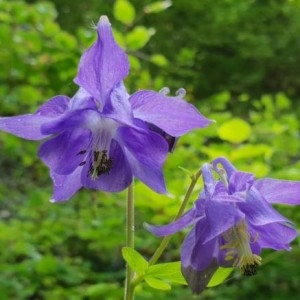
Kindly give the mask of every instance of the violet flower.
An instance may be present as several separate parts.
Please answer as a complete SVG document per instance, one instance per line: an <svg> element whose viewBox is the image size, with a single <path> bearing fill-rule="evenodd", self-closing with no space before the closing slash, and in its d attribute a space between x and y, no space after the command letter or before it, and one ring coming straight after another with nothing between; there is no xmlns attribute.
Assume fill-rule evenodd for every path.
<svg viewBox="0 0 300 300"><path fill-rule="evenodd" d="M144 90L137 92L130 96L127 92L122 81L127 75L129 71L129 65L127 55L115 42L109 21L106 16L102 16L97 26L98 37L95 43L82 55L75 83L79 86L78 92L70 99L65 96L55 96L42 106L33 114L0 118L0 129L25 139L34 140L45 140L39 150L39 156L50 169L50 173L54 184L53 202L67 200L82 187L112 192L117 192L127 188L135 176L155 191L164 194L166 190L162 169L168 151L172 149L175 139L193 129L207 126L211 122L198 112L196 108L182 99L181 95L174 97L169 97L164 93Z"/></svg>
<svg viewBox="0 0 300 300"><path fill-rule="evenodd" d="M267 178L255 180L252 174L236 170L232 164L225 158L218 158L212 162L212 165L204 164L202 170L204 189L195 203L193 208L187 212L179 219L170 224L163 226L153 226L146 224L146 228L158 236L164 236L172 234L190 225L194 225L184 240L181 251L182 272L193 292L198 294L205 288L212 276L219 266L226 267L238 267L244 275L254 275L261 262L260 252L264 247L276 250L291 250L290 243L297 236L297 232L290 221L277 212L272 206L273 202L294 205L300 204L300 181L287 181ZM219 174L219 179L214 179L213 172Z"/></svg>

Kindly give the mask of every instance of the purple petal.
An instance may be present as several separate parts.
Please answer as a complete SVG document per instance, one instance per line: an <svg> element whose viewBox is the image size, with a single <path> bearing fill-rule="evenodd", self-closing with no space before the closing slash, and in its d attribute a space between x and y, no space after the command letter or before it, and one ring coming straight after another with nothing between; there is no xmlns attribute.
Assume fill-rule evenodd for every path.
<svg viewBox="0 0 300 300"><path fill-rule="evenodd" d="M134 176L158 193L166 193L166 188L162 168L163 164L165 161L168 150L168 145L164 139L160 135L150 131L146 134L139 132L127 127L122 127L118 129L118 138L124 150L127 159L131 167Z"/></svg>
<svg viewBox="0 0 300 300"><path fill-rule="evenodd" d="M182 216L182 217L175 221L169 224L161 226L155 226L145 223L144 226L146 229L157 236L165 236L173 234L191 225L197 221L195 218L195 212L192 208Z"/></svg>
<svg viewBox="0 0 300 300"><path fill-rule="evenodd" d="M279 180L266 178L267 179L262 179L256 180L253 185L263 196L269 203L284 203L292 205L296 205L300 204L300 182L298 181Z"/></svg>
<svg viewBox="0 0 300 300"><path fill-rule="evenodd" d="M219 267L218 263L216 259L213 259L207 267L203 270L199 271L195 270L191 267L184 267L182 266L181 270L183 275L192 291L195 294L199 294L204 290L214 274L217 270Z"/></svg>
<svg viewBox="0 0 300 300"><path fill-rule="evenodd" d="M224 200L224 201L231 202L235 202L236 200L237 199L232 199L233 195L229 194L228 192L228 188L223 181L219 180L217 181L216 181L212 195L210 198L214 198L217 197L217 198L221 197L225 197Z"/></svg>
<svg viewBox="0 0 300 300"><path fill-rule="evenodd" d="M237 171L232 173L229 179L229 186L228 188L230 193L232 193L242 191L246 191L250 188L254 181L254 177L253 174L245 172L244 172Z"/></svg>
<svg viewBox="0 0 300 300"><path fill-rule="evenodd" d="M203 244L217 237L226 231L231 228L236 224L242 219L245 218L245 215L237 209L237 207L231 203L224 202L221 196L219 201L215 201L211 200L206 202L206 220L209 225L205 233L205 237L203 239Z"/></svg>
<svg viewBox="0 0 300 300"><path fill-rule="evenodd" d="M221 164L222 166L222 168L224 168L227 174L228 179L233 173L237 171L235 167L224 157L219 157L212 161L213 168L218 172L219 168L218 169L218 164Z"/></svg>
<svg viewBox="0 0 300 300"><path fill-rule="evenodd" d="M217 187L221 187L221 188L218 189L222 191L218 193L216 191L214 195L213 196L213 200L216 202L223 203L221 202L227 203L231 203L231 205L235 205L239 202L245 202L245 193L240 193L240 192L232 194L228 194L228 190L225 194L223 191L222 186L222 184L218 184Z"/></svg>
<svg viewBox="0 0 300 300"><path fill-rule="evenodd" d="M0 117L0 130L2 130L13 134L19 137L30 140L39 140L47 137L48 133L42 133L41 130L42 125L58 117L64 113L68 106L69 98L64 96L55 96L48 101L39 108L36 113L10 117Z"/></svg>
<svg viewBox="0 0 300 300"><path fill-rule="evenodd" d="M83 88L79 88L79 89L76 93L72 98L69 103L69 110L90 109L98 110L97 105L94 98L84 89Z"/></svg>
<svg viewBox="0 0 300 300"><path fill-rule="evenodd" d="M212 261L216 246L216 240L214 239L204 244L203 243L203 239L205 236L205 232L209 225L208 225L204 219L199 221L186 237L183 242L181 253L182 266L185 267L191 266L195 270L200 271L205 269L210 263Z"/></svg>
<svg viewBox="0 0 300 300"><path fill-rule="evenodd" d="M101 174L97 179L93 180L89 174L89 172L91 161L91 155L83 168L82 175L82 180L83 186L87 188L101 190L109 192L117 192L121 191L125 189L129 186L133 179L132 173L130 167L126 158L122 150L116 141L112 140L110 149L109 156L112 160L112 166L110 172L107 174Z"/></svg>
<svg viewBox="0 0 300 300"><path fill-rule="evenodd" d="M133 94L130 99L133 111L135 117L157 126L170 135L177 137L182 135L193 129L205 127L212 122L204 117L194 106L177 97L168 97L160 93L149 91L140 91Z"/></svg>
<svg viewBox="0 0 300 300"><path fill-rule="evenodd" d="M0 117L0 130L10 133L22 138L30 140L39 140L47 137L47 134L41 134L41 126L45 123L52 119L41 115L33 114L27 114L29 115L24 115L9 117Z"/></svg>
<svg viewBox="0 0 300 300"><path fill-rule="evenodd" d="M64 114L60 117L54 120L52 120L46 123L41 127L41 131L45 134L56 134L62 132L62 131L78 129L79 128L88 129L91 127L91 123L95 122L101 118L100 113L94 110L87 109L85 110L76 110L70 111Z"/></svg>
<svg viewBox="0 0 300 300"><path fill-rule="evenodd" d="M254 225L259 226L277 222L285 222L290 223L290 221L284 217L271 206L262 196L256 189L252 187L248 192L246 197L246 201L237 203L238 207L244 212L249 222Z"/></svg>
<svg viewBox="0 0 300 300"><path fill-rule="evenodd" d="M44 104L37 110L36 114L49 117L56 117L64 113L68 108L69 103L70 99L66 96L59 95L54 97L53 97Z"/></svg>
<svg viewBox="0 0 300 300"><path fill-rule="evenodd" d="M254 226L250 225L251 231L255 232L253 233L254 237L257 236L257 243L263 248L269 248L277 250L290 250L290 244L298 235L297 231L293 228L285 224L279 223L274 223L261 226Z"/></svg>
<svg viewBox="0 0 300 300"><path fill-rule="evenodd" d="M121 84L116 85L116 86L111 92L109 101L107 101L105 107L104 107L102 112L105 117L108 117L115 120L119 123L135 128L139 131L140 128L134 125L133 116L130 104L128 100L129 96L124 86L123 82L119 83Z"/></svg>
<svg viewBox="0 0 300 300"><path fill-rule="evenodd" d="M191 266L192 262L191 263L191 258L193 250L195 247L197 241L196 240L196 230L194 226L189 233L188 233L183 242L181 252L181 258L182 266L185 268Z"/></svg>
<svg viewBox="0 0 300 300"><path fill-rule="evenodd" d="M43 162L49 167L56 173L62 175L66 175L72 173L84 160L85 156L81 154L82 151L86 151L89 145L90 139L90 133L82 130L76 130L74 131L66 131L59 135L45 142L41 145L38 153Z"/></svg>
<svg viewBox="0 0 300 300"><path fill-rule="evenodd" d="M202 190L199 195L197 200L194 203L194 209L196 210L196 214L197 216L201 216L205 214L205 209L206 201L205 192Z"/></svg>
<svg viewBox="0 0 300 300"><path fill-rule="evenodd" d="M107 99L113 87L127 76L129 69L128 59L126 54L117 44L114 39L109 21L106 16L102 16L99 21L97 29L98 35L97 41L83 54L81 58L77 77L74 79L75 83L82 87L103 105Z"/></svg>
<svg viewBox="0 0 300 300"><path fill-rule="evenodd" d="M58 175L52 171L51 170L50 175L53 181L54 187L54 193L52 199L49 201L53 202L57 202L69 200L82 186L81 181L81 168L77 168L72 174L66 175Z"/></svg>
<svg viewBox="0 0 300 300"><path fill-rule="evenodd" d="M205 192L208 199L210 199L213 194L214 194L216 183L217 183L213 176L210 164L206 163L202 166L202 170L201 168L203 179Z"/></svg>
<svg viewBox="0 0 300 300"><path fill-rule="evenodd" d="M262 250L262 248L260 244L259 243L259 239L257 240L256 241L257 235L255 236L256 235L251 235L252 240L250 241L250 245L251 251L253 254L260 255ZM249 228L248 226L248 230L249 232Z"/></svg>
<svg viewBox="0 0 300 300"><path fill-rule="evenodd" d="M217 246L215 240L205 244L206 245L201 244L201 239L199 239L199 234L196 235L196 230L194 227L184 240L181 252L182 272L189 286L194 293L198 294L202 292L207 285L215 271L217 270L218 266L217 260L213 256L216 246ZM198 225L203 228L203 223Z"/></svg>
<svg viewBox="0 0 300 300"><path fill-rule="evenodd" d="M165 139L169 146L169 152L173 152L175 148L176 143L178 139L168 134L161 129L155 125L150 123L146 123L148 127L150 130L155 132L162 136ZM135 120L137 120L136 118Z"/></svg>

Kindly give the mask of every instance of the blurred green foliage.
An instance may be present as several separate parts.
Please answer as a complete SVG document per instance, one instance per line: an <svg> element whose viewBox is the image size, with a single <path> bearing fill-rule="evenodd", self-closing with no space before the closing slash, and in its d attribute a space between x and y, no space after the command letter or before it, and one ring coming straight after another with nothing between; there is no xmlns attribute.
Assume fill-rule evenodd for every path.
<svg viewBox="0 0 300 300"><path fill-rule="evenodd" d="M173 218L189 183L188 174L197 170L204 161L208 161L220 155L225 155L240 169L253 172L259 177L265 176L300 180L299 139L300 56L298 56L300 27L300 1L274 0L258 1L210 0L192 1L179 0L169 1L135 0L91 0L76 2L69 0L35 1L0 0L0 115L6 116L32 112L47 99L56 94L72 95L77 89L73 81L81 53L95 38L93 27L101 14L107 14L111 20L116 38L129 54L132 74L125 80L130 91L145 88L159 89L170 85L173 94L180 87L187 88L187 98L208 117L217 121L207 129L190 133L178 141L176 151L169 156L165 167L166 179L172 198L156 194L137 181L135 190L136 198L136 248L148 259L160 241L143 229L143 222L162 224ZM0 243L2 250L0 261L0 283L1 299L96 299L115 300L122 299L124 274L124 262L121 256L121 249L125 242L125 193L111 194L83 190L67 203L50 205L51 185L47 169L36 157L37 145L0 132ZM216 299L298 299L300 271L299 267L300 247L298 239L289 253L264 253L264 264L256 277L242 278L237 272L225 285L206 290L199 299ZM186 287L174 286L170 292L156 291L142 284L137 291L137 299L195 299ZM185 233L179 233L173 237L167 252L163 255L161 262L177 261L179 257L179 247ZM278 206L279 210L300 226L300 209ZM201 187L200 182L193 196L196 197Z"/></svg>

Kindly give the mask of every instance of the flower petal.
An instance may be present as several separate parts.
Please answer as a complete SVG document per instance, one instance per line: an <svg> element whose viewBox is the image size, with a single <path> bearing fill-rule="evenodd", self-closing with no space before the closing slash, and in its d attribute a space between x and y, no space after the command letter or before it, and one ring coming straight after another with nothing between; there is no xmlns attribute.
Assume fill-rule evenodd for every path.
<svg viewBox="0 0 300 300"><path fill-rule="evenodd" d="M217 260L213 258L209 265L203 270L199 271L196 270L189 266L187 267L182 266L181 270L183 275L192 291L195 294L199 294L204 290L214 274L217 270L219 267Z"/></svg>
<svg viewBox="0 0 300 300"><path fill-rule="evenodd" d="M233 173L237 171L235 167L224 157L219 157L215 159L212 162L213 168L217 171L215 172L219 172L218 164L221 164L222 166L225 170L227 174L227 177L230 178L230 177Z"/></svg>
<svg viewBox="0 0 300 300"><path fill-rule="evenodd" d="M217 245L215 240L210 241L210 242L203 245L201 236L204 232L206 227L204 219L196 225L197 230L195 226L186 237L183 242L182 248L181 250L182 272L190 288L192 289L193 293L199 294L204 290L212 276L218 268L218 264L216 260L213 255L215 251Z"/></svg>
<svg viewBox="0 0 300 300"><path fill-rule="evenodd" d="M90 133L86 131L82 130L75 130L71 131L65 131L57 136L43 143L40 147L38 154L44 163L49 167L56 173L62 175L66 175L72 173L84 160L85 156L81 154L82 151L86 151L89 145L90 137Z"/></svg>
<svg viewBox="0 0 300 300"><path fill-rule="evenodd" d="M55 202L59 202L68 200L82 187L81 180L81 168L77 168L74 172L68 175L59 175L52 171L51 170L50 175L53 181L54 187L54 192L51 200L50 201L54 203Z"/></svg>
<svg viewBox="0 0 300 300"><path fill-rule="evenodd" d="M45 138L48 134L41 134L41 126L45 123L52 119L41 115L33 114L28 114L24 115L9 117L0 117L0 130L10 133L22 138L30 140L39 140Z"/></svg>
<svg viewBox="0 0 300 300"><path fill-rule="evenodd" d="M250 188L254 181L254 175L250 173L237 171L232 173L229 179L229 185L228 190L229 188L229 193L232 193L242 191L246 191Z"/></svg>
<svg viewBox="0 0 300 300"><path fill-rule="evenodd" d="M120 146L116 141L112 140L109 156L112 160L112 165L111 169L108 174L101 174L97 179L93 180L89 174L91 162L91 154L83 168L82 175L82 182L84 187L92 189L101 190L109 192L118 192L123 190L129 186L133 179L132 172L129 164Z"/></svg>
<svg viewBox="0 0 300 300"><path fill-rule="evenodd" d="M262 179L256 180L253 185L263 196L269 203L284 203L292 205L296 205L300 204L300 182L298 181L279 180L275 179L265 178L267 179Z"/></svg>
<svg viewBox="0 0 300 300"><path fill-rule="evenodd" d="M100 119L101 116L99 112L91 109L86 109L84 110L77 110L69 111L58 118L49 121L41 126L41 130L43 134L56 134L68 130L72 130L81 128L86 129L90 129L92 123Z"/></svg>
<svg viewBox="0 0 300 300"><path fill-rule="evenodd" d="M123 79L126 77L129 71L129 62L126 53L117 44L114 39L109 21L106 16L102 16L99 21L97 27L98 37L96 42L83 54L81 58L77 77L74 79L75 83L82 87L103 105L107 99L113 87Z"/></svg>
<svg viewBox="0 0 300 300"><path fill-rule="evenodd" d="M148 127L150 130L155 132L162 136L165 139L169 146L169 152L173 152L175 148L178 138L176 138L168 134L161 129L155 125L150 123L146 123Z"/></svg>
<svg viewBox="0 0 300 300"><path fill-rule="evenodd" d="M240 209L247 217L247 221L254 225L258 226L265 225L271 223L279 222L290 223L290 221L283 216L272 207L255 188L252 187L247 193L247 197L245 202L237 202L237 204Z"/></svg>
<svg viewBox="0 0 300 300"><path fill-rule="evenodd" d="M256 226L250 225L251 231L255 232L255 234L258 238L257 243L263 248L269 248L277 250L290 250L290 243L296 238L298 234L296 230L290 226L280 223L273 223L262 226Z"/></svg>
<svg viewBox="0 0 300 300"><path fill-rule="evenodd" d="M203 243L203 239L205 238L205 232L209 226L204 219L199 221L186 237L183 242L181 252L181 256L182 266L185 267L191 266L195 270L200 271L205 269L210 263L212 261L216 246L216 240L214 239L206 243Z"/></svg>
<svg viewBox="0 0 300 300"><path fill-rule="evenodd" d="M69 110L73 110L78 109L76 110L83 109L92 109L96 110L98 109L94 98L83 88L79 88L75 95L74 95L70 101L68 106Z"/></svg>
<svg viewBox="0 0 300 300"><path fill-rule="evenodd" d="M145 90L147 91L139 91L133 94L129 99L133 109L134 117L138 118L155 125L170 135L177 137L182 135L193 129L205 127L209 125L212 121L207 119L192 105L183 100L178 97L168 97L160 93Z"/></svg>
<svg viewBox="0 0 300 300"><path fill-rule="evenodd" d="M203 237L203 243L206 243L213 239L217 237L238 223L242 219L246 216L235 207L232 203L224 202L221 197L220 201L215 201L211 200L206 202L206 209L205 207L206 215L206 220L209 225L205 233L204 232L205 237Z"/></svg>
<svg viewBox="0 0 300 300"><path fill-rule="evenodd" d="M103 115L104 116L113 119L119 123L133 127L137 129L140 129L134 125L133 122L133 116L130 104L128 100L129 96L127 92L123 83L124 82L121 82L115 86L110 95L110 97L102 111Z"/></svg>
<svg viewBox="0 0 300 300"><path fill-rule="evenodd" d="M163 164L165 161L168 150L168 144L159 134L150 131L146 134L137 131L127 127L120 127L117 134L124 151L132 170L134 176L143 182L156 192L161 193L166 193L166 188L162 168Z"/></svg>
<svg viewBox="0 0 300 300"><path fill-rule="evenodd" d="M0 130L10 133L22 138L30 140L39 140L44 138L49 134L41 132L41 126L45 123L50 121L63 114L67 107L70 98L63 96L57 96L52 98L38 109L35 114L27 114L18 116L8 117L0 117Z"/></svg>
<svg viewBox="0 0 300 300"><path fill-rule="evenodd" d="M203 165L201 170L202 172L204 185L204 189L206 194L207 199L210 199L214 193L215 191L215 187L217 182L214 178L211 169L210 164L206 163L204 164Z"/></svg>
<svg viewBox="0 0 300 300"><path fill-rule="evenodd" d="M36 114L49 117L56 117L62 114L68 109L69 101L70 101L69 97L61 95L57 95L59 96L55 96L50 99L37 110Z"/></svg>
<svg viewBox="0 0 300 300"><path fill-rule="evenodd" d="M195 218L195 213L194 209L190 209L192 210L187 211L182 217L175 221L169 224L161 226L155 226L145 223L144 222L144 227L149 231L157 236L165 236L173 234L191 225L197 221Z"/></svg>

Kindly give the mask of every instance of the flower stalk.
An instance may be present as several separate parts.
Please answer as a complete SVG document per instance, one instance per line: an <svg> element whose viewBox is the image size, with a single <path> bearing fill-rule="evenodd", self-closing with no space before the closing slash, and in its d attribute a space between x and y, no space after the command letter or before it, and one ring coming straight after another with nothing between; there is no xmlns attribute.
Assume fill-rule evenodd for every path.
<svg viewBox="0 0 300 300"><path fill-rule="evenodd" d="M128 188L127 211L127 242L126 246L134 248L134 208L133 193L133 189L132 185ZM134 290L137 285L142 281L141 275L133 279L133 273L129 266L127 265L126 273L125 292L124 300L134 300ZM191 175L191 182L188 189L186 193L183 201L174 219L175 220L179 219L183 214L193 192L196 184L201 175L201 169L195 174ZM149 261L149 266L155 264L161 256L164 251L168 245L170 241L172 236L165 236L153 255Z"/></svg>
<svg viewBox="0 0 300 300"><path fill-rule="evenodd" d="M188 189L186 193L183 201L173 221L175 221L181 217L182 216L189 201L196 184L202 173L200 169L196 174L192 174L191 177L191 182ZM149 261L149 265L154 265L158 260L168 245L173 235L169 235L164 237L159 246Z"/></svg>
<svg viewBox="0 0 300 300"><path fill-rule="evenodd" d="M133 181L128 188L127 193L126 214L126 246L131 248L134 249L134 198L134 194ZM134 298L134 289L132 285L131 284L134 274L133 270L132 270L128 264L126 266L126 270L125 287L124 300L133 300Z"/></svg>

